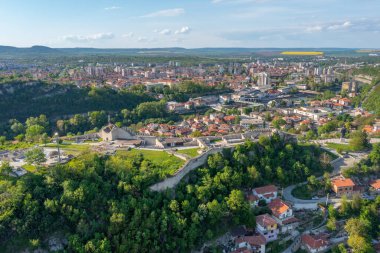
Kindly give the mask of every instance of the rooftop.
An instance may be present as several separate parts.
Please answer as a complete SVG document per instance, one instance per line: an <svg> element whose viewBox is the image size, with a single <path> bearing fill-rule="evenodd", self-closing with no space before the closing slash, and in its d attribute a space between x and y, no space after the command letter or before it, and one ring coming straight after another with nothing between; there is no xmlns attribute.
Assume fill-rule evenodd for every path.
<svg viewBox="0 0 380 253"><path fill-rule="evenodd" d="M273 185L268 185L266 186L260 187L253 189L257 194L261 194L270 193L277 192L277 187Z"/></svg>

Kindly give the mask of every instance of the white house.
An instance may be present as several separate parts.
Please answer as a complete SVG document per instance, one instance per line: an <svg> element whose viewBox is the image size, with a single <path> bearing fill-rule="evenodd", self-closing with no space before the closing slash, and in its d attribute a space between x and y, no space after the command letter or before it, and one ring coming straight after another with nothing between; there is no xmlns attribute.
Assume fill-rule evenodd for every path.
<svg viewBox="0 0 380 253"><path fill-rule="evenodd" d="M268 185L266 186L255 188L252 190L252 194L258 198L260 200L265 200L266 203L270 203L273 200L277 198L278 194L278 190L276 186L272 185Z"/></svg>

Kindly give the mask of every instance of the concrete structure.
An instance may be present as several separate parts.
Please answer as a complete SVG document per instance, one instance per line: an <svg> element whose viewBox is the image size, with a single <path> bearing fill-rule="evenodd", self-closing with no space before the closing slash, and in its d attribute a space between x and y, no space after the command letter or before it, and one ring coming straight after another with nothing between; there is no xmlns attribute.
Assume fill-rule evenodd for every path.
<svg viewBox="0 0 380 253"><path fill-rule="evenodd" d="M118 127L112 124L109 124L101 129L101 131L97 134L105 141L124 140L132 140L137 138L132 134L132 133L125 129L121 128Z"/></svg>

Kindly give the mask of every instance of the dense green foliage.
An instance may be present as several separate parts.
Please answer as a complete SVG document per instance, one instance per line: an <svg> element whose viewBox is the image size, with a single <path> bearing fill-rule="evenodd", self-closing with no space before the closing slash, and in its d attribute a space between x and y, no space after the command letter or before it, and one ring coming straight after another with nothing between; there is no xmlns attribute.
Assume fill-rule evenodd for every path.
<svg viewBox="0 0 380 253"><path fill-rule="evenodd" d="M158 87L153 90L153 92L159 94L163 94L165 98L170 101L186 102L190 98L207 95L211 95L223 93L231 91L223 85L215 86L209 86L197 83L190 81L186 81L177 85L169 87L170 86L165 86L162 88Z"/></svg>
<svg viewBox="0 0 380 253"><path fill-rule="evenodd" d="M331 204L329 207L329 218L327 224L328 228L333 231L337 230L337 221L342 219L346 220L344 227L349 236L347 243L350 248L355 252L362 253L374 253L375 251L372 246L372 239L377 239L380 234L380 217L378 214L378 210L380 207L380 197L378 197L373 201L363 200L356 194L350 202L344 195L342 199L341 204L337 211ZM342 253L346 252L343 246L338 246L333 248L332 252L338 253Z"/></svg>
<svg viewBox="0 0 380 253"><path fill-rule="evenodd" d="M39 82L29 83L21 83L16 82L0 85L0 108L6 108L0 115L0 122L4 122L12 118L23 120L31 116L37 116L44 113L48 118L66 115L71 115L77 113L86 113L90 111L99 110L113 111L125 108L132 109L140 103L146 101L150 101L153 99L146 95L128 92L124 90L116 91L109 88L78 88L72 85L68 85L48 84Z"/></svg>
<svg viewBox="0 0 380 253"><path fill-rule="evenodd" d="M261 138L258 143L249 142L236 148L233 152L226 150L221 154L212 155L205 166L192 172L189 176L188 182L182 181L175 190L162 193L148 191L148 186L160 179L160 166L152 163L141 155L128 160L121 156L103 157L92 154L85 155L64 165L51 168L47 171L41 169L35 174L29 174L20 178L10 178L3 175L0 182L0 205L1 209L0 224L0 244L6 244L7 252L12 252L18 247L22 247L18 241L29 241L29 248L40 242L43 246L44 238L57 231L65 234L69 241L68 250L76 252L186 252L234 224L245 224L254 227L254 216L244 197L243 190L267 183L277 182L284 185L305 180L308 175L321 171L322 166L319 162L320 151L314 147L305 147L290 143L285 143L277 134L273 138Z"/></svg>
<svg viewBox="0 0 380 253"><path fill-rule="evenodd" d="M376 114L380 114L380 85L377 85L369 94L367 99L364 101L363 106L367 110L375 112Z"/></svg>

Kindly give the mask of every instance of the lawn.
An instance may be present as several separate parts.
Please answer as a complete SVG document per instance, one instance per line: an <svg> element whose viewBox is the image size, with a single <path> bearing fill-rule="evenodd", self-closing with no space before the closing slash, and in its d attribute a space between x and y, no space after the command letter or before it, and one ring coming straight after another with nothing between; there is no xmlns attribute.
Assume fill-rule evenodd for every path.
<svg viewBox="0 0 380 253"><path fill-rule="evenodd" d="M14 144L10 142L6 142L4 145L0 145L0 150L11 150L24 149L29 148L35 145L35 144L24 142L19 142Z"/></svg>
<svg viewBox="0 0 380 253"><path fill-rule="evenodd" d="M327 143L327 147L337 150L337 151L346 152L354 151L354 149L351 145L347 144L331 143Z"/></svg>
<svg viewBox="0 0 380 253"><path fill-rule="evenodd" d="M299 199L308 200L310 200L312 197L312 192L311 194L306 184L304 184L299 186L298 186L292 190L291 194L295 197Z"/></svg>
<svg viewBox="0 0 380 253"><path fill-rule="evenodd" d="M176 152L178 153L187 155L192 158L195 157L199 156L199 152L198 154L197 150L198 152L199 148L193 148L191 149L185 149L177 150Z"/></svg>
<svg viewBox="0 0 380 253"><path fill-rule="evenodd" d="M26 164L22 166L25 170L31 173L33 173L37 171L37 170L36 166L30 164Z"/></svg>
<svg viewBox="0 0 380 253"><path fill-rule="evenodd" d="M185 162L181 159L164 151L145 150L141 149L132 149L128 151L117 151L117 154L123 156L127 158L133 158L140 154L142 154L144 158L150 161L154 164L161 167L165 168L169 174L173 175L184 163Z"/></svg>
<svg viewBox="0 0 380 253"><path fill-rule="evenodd" d="M65 143L63 144L59 144L60 149L66 153L75 155L84 151L86 151L89 149L89 145L83 145L75 144ZM48 143L50 144L45 144L47 145L42 147L57 148L57 145L53 143Z"/></svg>

